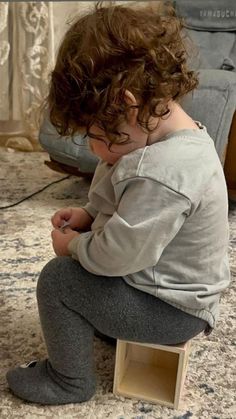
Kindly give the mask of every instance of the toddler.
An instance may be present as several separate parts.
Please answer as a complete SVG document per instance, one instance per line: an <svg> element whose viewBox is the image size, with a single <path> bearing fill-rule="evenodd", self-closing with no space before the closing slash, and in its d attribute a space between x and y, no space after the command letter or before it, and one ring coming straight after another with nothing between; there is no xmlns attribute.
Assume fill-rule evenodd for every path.
<svg viewBox="0 0 236 419"><path fill-rule="evenodd" d="M92 11L76 20L66 34L60 48L52 76L48 101L51 120L61 135L72 135L79 132L86 132L91 149L100 159L90 188L87 205L82 208L67 208L57 211L52 218L52 243L57 257L50 261L41 272L37 286L37 296L40 319L49 359L32 362L24 367L15 368L7 373L8 386L19 398L36 403L51 404L79 403L90 399L95 394L96 382L93 357L94 330L116 339L159 344L180 344L203 332L208 335L215 326L219 313L220 295L229 285L228 245L227 192L223 170L211 138L203 125L186 114L180 105L180 99L198 85L196 74L188 69L186 48L182 38L183 23L173 12L164 6L144 6L110 5L106 7L100 4Z"/></svg>

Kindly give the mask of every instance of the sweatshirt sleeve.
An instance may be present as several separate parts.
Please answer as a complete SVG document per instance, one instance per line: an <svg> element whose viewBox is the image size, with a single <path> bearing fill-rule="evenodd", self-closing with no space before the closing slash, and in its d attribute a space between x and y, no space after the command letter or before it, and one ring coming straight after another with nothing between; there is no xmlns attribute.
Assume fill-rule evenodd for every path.
<svg viewBox="0 0 236 419"><path fill-rule="evenodd" d="M95 219L97 215L98 211L92 206L90 202L89 202L83 207L82 207L91 217Z"/></svg>
<svg viewBox="0 0 236 419"><path fill-rule="evenodd" d="M97 275L112 276L123 276L140 271L148 267L156 265L164 249L177 233L183 224L186 217L190 212L191 204L188 198L184 196L164 185L154 180L146 178L135 178L128 181L123 181L115 186L115 193L119 203L117 209L101 230L83 233L78 237L74 238L69 245L69 249L73 257L79 260L82 266L90 272Z"/></svg>

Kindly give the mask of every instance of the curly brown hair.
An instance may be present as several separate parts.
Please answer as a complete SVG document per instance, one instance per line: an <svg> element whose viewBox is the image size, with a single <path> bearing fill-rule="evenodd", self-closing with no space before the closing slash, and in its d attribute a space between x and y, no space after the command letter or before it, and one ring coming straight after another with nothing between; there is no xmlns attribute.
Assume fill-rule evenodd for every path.
<svg viewBox="0 0 236 419"><path fill-rule="evenodd" d="M145 130L149 131L148 122L150 116L160 117L168 111L168 103L170 99L177 100L195 88L198 83L197 75L188 69L186 63L188 54L183 38L182 30L184 25L182 19L176 16L174 9L164 2L158 2L154 4L131 6L110 4L109 6L97 3L94 10L78 18L72 25L67 32L60 47L55 68L52 73L48 101L51 121L61 135L72 135L84 128L90 136L89 129L94 123L104 130L107 137L112 143L122 141L118 129L119 125L124 121L129 107L124 100L125 90L130 90L138 101L138 121Z"/></svg>

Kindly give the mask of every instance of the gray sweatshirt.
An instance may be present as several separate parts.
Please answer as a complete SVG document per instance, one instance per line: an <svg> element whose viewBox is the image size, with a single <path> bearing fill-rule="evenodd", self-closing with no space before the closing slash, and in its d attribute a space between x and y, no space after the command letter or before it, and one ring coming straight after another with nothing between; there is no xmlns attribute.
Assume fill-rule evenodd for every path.
<svg viewBox="0 0 236 419"><path fill-rule="evenodd" d="M73 257L79 260L82 266L92 274L112 277L122 276L129 285L151 294L172 305L190 314L205 320L214 328L219 312L219 302L221 293L229 285L230 277L227 252L228 244L228 205L227 192L223 170L211 138L204 127L199 130L184 129L168 135L158 142L144 148L138 149L122 157L113 166L101 161L98 165L89 192L89 202L84 208L94 219L91 230L81 234L70 242L69 249Z"/></svg>

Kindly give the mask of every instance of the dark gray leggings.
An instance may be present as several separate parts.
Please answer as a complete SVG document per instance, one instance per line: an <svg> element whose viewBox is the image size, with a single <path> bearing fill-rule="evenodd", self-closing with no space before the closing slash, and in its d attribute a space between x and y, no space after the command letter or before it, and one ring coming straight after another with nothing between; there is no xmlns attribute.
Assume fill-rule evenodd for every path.
<svg viewBox="0 0 236 419"><path fill-rule="evenodd" d="M37 289L37 295L40 319L50 361L53 368L65 376L75 378L83 374L90 374L93 369L93 346L94 328L106 335L121 339L141 342L165 344L176 344L189 340L205 329L208 324L204 321L181 311L151 295L138 290L130 286L120 277L106 277L94 275L88 272L76 261L69 257L59 257L52 260L44 267L39 278Z"/></svg>

